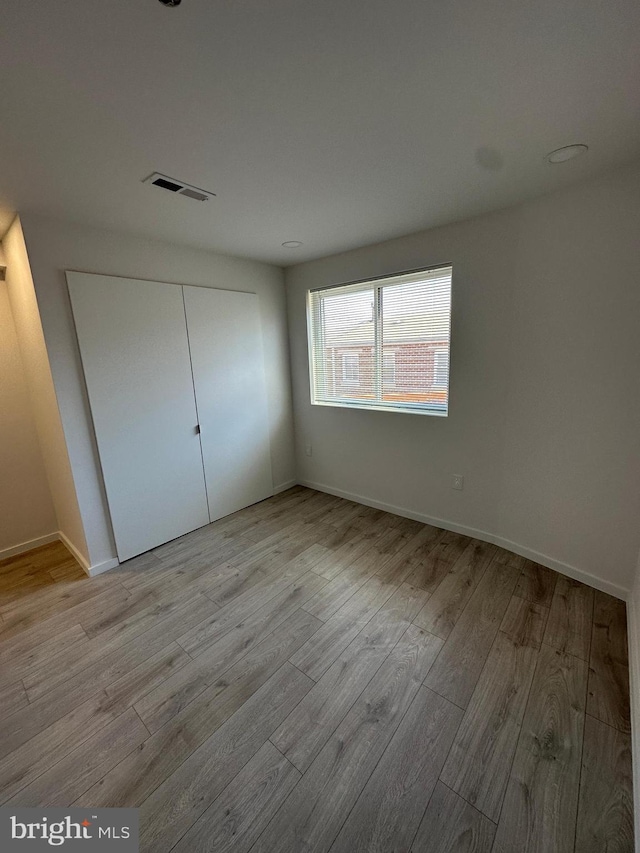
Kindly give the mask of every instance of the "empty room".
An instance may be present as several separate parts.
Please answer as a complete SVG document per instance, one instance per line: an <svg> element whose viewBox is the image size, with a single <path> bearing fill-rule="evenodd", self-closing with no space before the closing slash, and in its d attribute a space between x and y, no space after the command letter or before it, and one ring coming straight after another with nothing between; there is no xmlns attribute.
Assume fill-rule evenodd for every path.
<svg viewBox="0 0 640 853"><path fill-rule="evenodd" d="M0 849L166 853L634 853L640 846L640 8L634 0L451 1L166 0L0 0Z"/></svg>

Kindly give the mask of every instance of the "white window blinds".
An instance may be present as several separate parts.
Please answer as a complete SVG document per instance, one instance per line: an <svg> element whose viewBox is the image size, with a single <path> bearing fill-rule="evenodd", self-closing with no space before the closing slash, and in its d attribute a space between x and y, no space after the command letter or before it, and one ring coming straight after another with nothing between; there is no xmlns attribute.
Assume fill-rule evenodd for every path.
<svg viewBox="0 0 640 853"><path fill-rule="evenodd" d="M448 406L452 266L395 275L374 280L309 291L308 314L311 396L312 404L378 409L447 416Z"/></svg>

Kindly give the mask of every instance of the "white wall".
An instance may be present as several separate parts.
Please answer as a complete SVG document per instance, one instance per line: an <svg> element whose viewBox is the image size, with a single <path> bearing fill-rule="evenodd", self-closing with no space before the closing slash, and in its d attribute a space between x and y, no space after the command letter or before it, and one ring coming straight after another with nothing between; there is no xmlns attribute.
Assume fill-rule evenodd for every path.
<svg viewBox="0 0 640 853"><path fill-rule="evenodd" d="M630 587L640 542L640 429L640 285L640 170L637 166L511 209L289 268L286 272L294 395L298 474L302 481L390 506L419 518L440 520L442 525L487 537L622 597ZM305 307L306 289L447 262L454 263L450 417L446 419L404 414L312 407L309 401ZM465 475L464 492L451 490L452 473ZM307 442L313 446L313 457L303 454Z"/></svg>
<svg viewBox="0 0 640 853"><path fill-rule="evenodd" d="M74 481L48 359L29 262L20 220L16 218L2 241L7 264L6 283L16 330L40 447L57 519L57 527L87 563L88 552L78 506Z"/></svg>
<svg viewBox="0 0 640 853"><path fill-rule="evenodd" d="M267 375L274 484L279 486L295 479L285 295L282 270L269 265L32 215L24 214L22 219L48 353L75 482L91 566L107 566L116 557L80 361L64 273L68 269L127 277L256 292L260 300Z"/></svg>
<svg viewBox="0 0 640 853"><path fill-rule="evenodd" d="M9 300L8 285L0 280L0 469L3 475L0 479L0 558L35 545L57 533L57 522L48 484L29 398L28 388Z"/></svg>

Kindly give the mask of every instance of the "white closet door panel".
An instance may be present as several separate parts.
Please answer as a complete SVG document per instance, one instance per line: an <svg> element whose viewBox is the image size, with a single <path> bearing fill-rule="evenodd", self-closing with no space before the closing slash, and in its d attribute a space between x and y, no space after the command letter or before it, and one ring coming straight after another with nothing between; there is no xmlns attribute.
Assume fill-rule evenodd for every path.
<svg viewBox="0 0 640 853"><path fill-rule="evenodd" d="M205 472L211 521L273 495L267 398L259 308L257 294L184 286L184 294Z"/></svg>
<svg viewBox="0 0 640 853"><path fill-rule="evenodd" d="M70 272L67 278L119 560L125 560L209 522L197 418L181 286Z"/></svg>

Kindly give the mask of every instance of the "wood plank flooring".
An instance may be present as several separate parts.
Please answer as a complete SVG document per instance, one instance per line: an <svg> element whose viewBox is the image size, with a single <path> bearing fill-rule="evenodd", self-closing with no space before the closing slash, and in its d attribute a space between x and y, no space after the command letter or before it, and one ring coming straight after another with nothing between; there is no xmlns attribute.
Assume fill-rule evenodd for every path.
<svg viewBox="0 0 640 853"><path fill-rule="evenodd" d="M133 559L101 577L88 579L63 546L57 542L0 563L0 804L23 806L139 807L142 851L204 851L236 853L444 853L631 853L633 845L627 641L625 604L498 547L302 487L297 487Z"/></svg>

